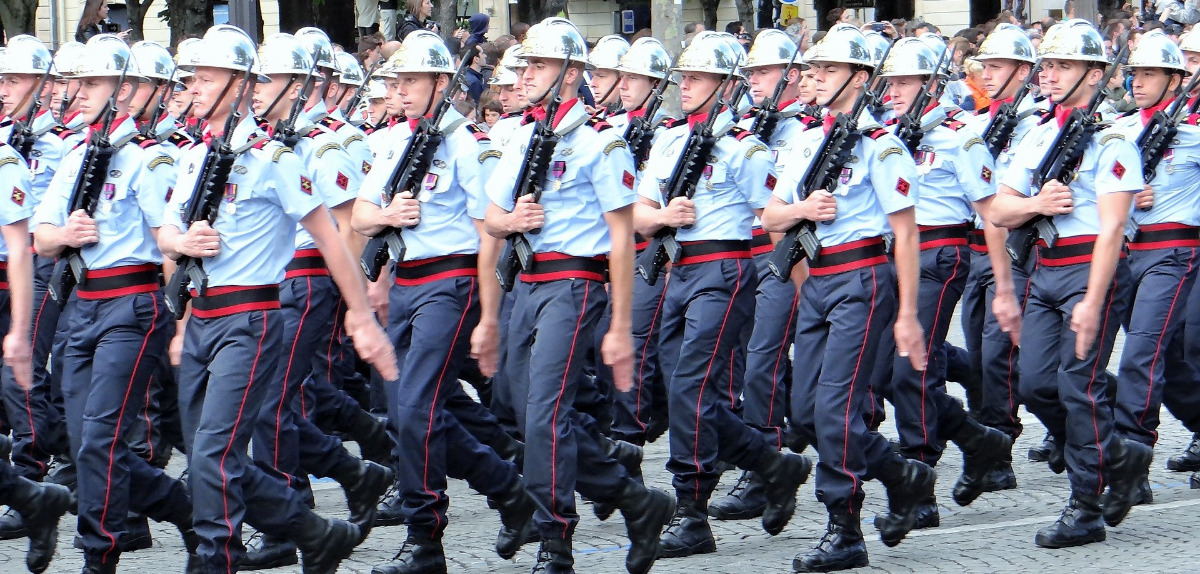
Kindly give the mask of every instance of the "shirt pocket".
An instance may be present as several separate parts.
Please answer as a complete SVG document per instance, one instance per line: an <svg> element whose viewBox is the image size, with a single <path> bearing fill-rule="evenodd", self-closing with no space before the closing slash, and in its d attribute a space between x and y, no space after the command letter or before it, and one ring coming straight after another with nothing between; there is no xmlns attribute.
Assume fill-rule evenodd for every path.
<svg viewBox="0 0 1200 574"><path fill-rule="evenodd" d="M432 166L427 172L424 177L417 185L417 200L422 203L430 203L434 205L448 205L454 200L446 193L449 189L454 176L454 170L453 165L442 162L445 167Z"/></svg>

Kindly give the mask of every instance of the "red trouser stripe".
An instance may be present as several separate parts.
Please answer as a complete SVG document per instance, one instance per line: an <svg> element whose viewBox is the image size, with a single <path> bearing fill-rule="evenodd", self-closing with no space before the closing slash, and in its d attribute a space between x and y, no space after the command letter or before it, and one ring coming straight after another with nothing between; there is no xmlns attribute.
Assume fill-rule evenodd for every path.
<svg viewBox="0 0 1200 574"><path fill-rule="evenodd" d="M225 461L233 446L246 404L247 398L254 380L259 359L262 353L263 342L268 332L268 316L265 312L262 316L262 334L258 342L255 358L252 363L244 393L239 405L237 414L228 444L222 454L219 465L222 481L222 492L224 517L228 528L229 536L225 542L224 551L226 556L227 574L234 574L233 566L229 546L230 542L235 536L235 528L229 516L229 497L227 489L228 477L225 472Z"/></svg>
<svg viewBox="0 0 1200 574"><path fill-rule="evenodd" d="M720 343L735 301L741 288L740 282L743 270L741 260L737 260L738 274L735 280L735 288L732 294L717 335L713 351L708 362L708 367L701 383L697 398L694 440L694 463L697 469L696 488L696 496L699 497L701 492L699 478L703 471L702 466L698 459L702 406L702 398L710 375L713 362L716 358Z"/></svg>
<svg viewBox="0 0 1200 574"><path fill-rule="evenodd" d="M584 294L579 317L572 336L571 349L568 355L551 423L553 427L557 421L565 388L568 382L570 371L582 324L587 308L588 295L590 290L589 286L584 286ZM558 513L554 494L557 490L557 431L555 427L551 428L551 499L550 510L555 520L561 522L565 528L570 526L568 520Z"/></svg>

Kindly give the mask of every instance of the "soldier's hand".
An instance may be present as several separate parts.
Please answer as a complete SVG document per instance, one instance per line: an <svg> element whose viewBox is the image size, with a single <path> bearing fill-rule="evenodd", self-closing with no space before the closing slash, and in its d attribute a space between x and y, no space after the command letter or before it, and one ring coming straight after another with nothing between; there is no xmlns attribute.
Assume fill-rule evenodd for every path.
<svg viewBox="0 0 1200 574"><path fill-rule="evenodd" d="M405 191L396 195L388 206L382 210L387 224L393 227L400 228L412 227L419 223L421 214L420 203L411 192Z"/></svg>
<svg viewBox="0 0 1200 574"><path fill-rule="evenodd" d="M84 210L80 209L70 214L63 229L64 242L71 247L77 248L99 242L98 227L94 219L86 214Z"/></svg>
<svg viewBox="0 0 1200 574"><path fill-rule="evenodd" d="M217 256L220 252L220 237L217 231L210 226L207 221L201 220L190 225L188 231L177 238L176 251L186 256L197 258L207 258Z"/></svg>
<svg viewBox="0 0 1200 574"><path fill-rule="evenodd" d="M676 197L660 210L660 220L663 226L675 228L679 228L694 224L696 219L695 212L695 202L685 197Z"/></svg>
<svg viewBox="0 0 1200 574"><path fill-rule="evenodd" d="M10 332L3 339L4 364L12 369L14 381L23 390L31 390L32 382L32 354L31 343L28 334L14 332Z"/></svg>
<svg viewBox="0 0 1200 574"><path fill-rule="evenodd" d="M601 351L604 363L611 368L614 386L619 392L627 392L631 390L633 385L633 342L632 335L628 330L622 331L609 330L603 338Z"/></svg>
<svg viewBox="0 0 1200 574"><path fill-rule="evenodd" d="M168 350L168 357L171 366L178 367L181 363L181 359L185 330L179 327L169 343Z"/></svg>
<svg viewBox="0 0 1200 574"><path fill-rule="evenodd" d="M510 230L513 232L524 233L536 229L540 229L544 224L544 209L540 204L536 203L531 195L526 195L517 199L515 206L510 215Z"/></svg>
<svg viewBox="0 0 1200 574"><path fill-rule="evenodd" d="M1073 210L1073 200L1071 192L1068 186L1062 184L1056 180L1051 180L1044 185L1035 197L1038 201L1038 213L1047 216L1052 216L1068 214Z"/></svg>
<svg viewBox="0 0 1200 574"><path fill-rule="evenodd" d="M399 377L398 369L394 347L375 318L374 311L369 309L354 309L347 311L345 321L346 332L351 338L355 348L361 358L376 369L385 381L396 381Z"/></svg>
<svg viewBox="0 0 1200 574"><path fill-rule="evenodd" d="M386 324L388 320L389 308L389 300L390 288L392 281L389 273L381 273L379 280L368 283L367 288L368 301L381 324Z"/></svg>
<svg viewBox="0 0 1200 574"><path fill-rule="evenodd" d="M498 322L491 320L481 320L473 331L471 338L471 357L477 361L480 371L484 376L491 377L495 375L498 369L499 357L498 343L499 339L499 331Z"/></svg>
<svg viewBox="0 0 1200 574"><path fill-rule="evenodd" d="M801 204L801 211L805 220L816 222L833 220L836 216L837 205L833 194L826 190L814 190Z"/></svg>
<svg viewBox="0 0 1200 574"><path fill-rule="evenodd" d="M1152 209L1154 205L1154 191L1148 184L1144 186L1142 191L1134 195L1134 203L1137 209L1148 211Z"/></svg>
<svg viewBox="0 0 1200 574"><path fill-rule="evenodd" d="M1098 335L1100 319L1100 305L1092 304L1085 299L1077 303L1072 310L1070 325L1071 330L1076 333L1075 356L1080 360L1084 360L1092 349Z"/></svg>
<svg viewBox="0 0 1200 574"><path fill-rule="evenodd" d="M1021 311L1014 294L1010 293L996 293L992 305L992 311L1002 332L1007 333L1010 337L1014 345L1019 345L1022 321Z"/></svg>
<svg viewBox="0 0 1200 574"><path fill-rule="evenodd" d="M926 366L926 351L924 345L924 332L916 317L898 317L894 325L895 342L898 355L903 358L908 358L914 370L924 371Z"/></svg>

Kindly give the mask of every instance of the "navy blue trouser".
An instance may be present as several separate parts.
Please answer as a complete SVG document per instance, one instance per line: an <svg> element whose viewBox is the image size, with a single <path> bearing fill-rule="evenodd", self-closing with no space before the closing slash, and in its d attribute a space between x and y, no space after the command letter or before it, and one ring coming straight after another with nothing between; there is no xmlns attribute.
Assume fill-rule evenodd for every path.
<svg viewBox="0 0 1200 574"><path fill-rule="evenodd" d="M761 433L748 426L734 413L728 389L733 350L738 343L740 329L753 315L756 270L752 259L721 259L707 262L675 266L664 296L660 337L660 363L669 380L670 454L666 467L673 475L672 483L678 495L706 502L720 479L715 467L718 460L724 460L743 468L752 467L769 448Z"/></svg>
<svg viewBox="0 0 1200 574"><path fill-rule="evenodd" d="M1023 317L1019 368L1021 373L1020 395L1027 409L1039 419L1060 445L1064 445L1069 478L1073 491L1102 494L1104 483L1102 472L1108 442L1113 430L1113 414L1106 397L1107 381L1105 371L1122 318L1126 312L1131 281L1129 265L1121 259L1104 300L1096 342L1083 360L1077 359L1075 353L1075 333L1070 327L1072 309L1084 298L1091 264L1084 263L1064 266L1047 266L1040 263L1030 274L1031 285Z"/></svg>
<svg viewBox="0 0 1200 574"><path fill-rule="evenodd" d="M1186 300L1184 315L1184 323L1179 333L1169 345L1167 350L1172 368L1166 372L1166 383L1163 392L1163 406L1191 432L1200 432L1200 289L1193 288Z"/></svg>
<svg viewBox="0 0 1200 574"><path fill-rule="evenodd" d="M331 336L322 338L321 344L317 346L310 374L303 382L304 391L300 396L302 412L320 428L328 432L343 430L342 421L347 419L347 413L362 410L362 405L342 389L344 383L358 375L355 369L356 354L344 328L345 302L331 281L335 301L331 319Z"/></svg>
<svg viewBox="0 0 1200 574"><path fill-rule="evenodd" d="M33 480L41 480L47 470L51 455L68 453L68 443L61 405L61 354L55 354L53 358L56 368L47 369L61 313L60 308L49 295L47 284L56 259L35 256L33 304L33 384L30 390L21 389L11 378L6 378L1 385L7 415L6 421L13 430L12 463L15 472ZM52 398L55 394L60 395L59 401Z"/></svg>
<svg viewBox="0 0 1200 574"><path fill-rule="evenodd" d="M492 399L489 409L496 417L504 430L514 436L523 436L525 428L517 423L516 404L524 401L524 397L517 397L508 381L506 365L508 331L511 321L514 297L511 293L506 293L502 296L499 314L499 369L492 379Z"/></svg>
<svg viewBox="0 0 1200 574"><path fill-rule="evenodd" d="M70 335L65 344L62 380L72 452L76 453L79 508L78 530L85 554L107 563L115 561L120 553L119 540L125 530L126 516L130 510L158 518L189 504L183 485L134 454L125 439L124 430L139 415L150 379L167 347L167 329L172 321L161 292L154 292L87 301L74 295L67 308Z"/></svg>
<svg viewBox="0 0 1200 574"><path fill-rule="evenodd" d="M639 279L634 281L633 313L632 332L634 344L634 359L633 388L628 392L614 392L614 421L612 427L615 438L645 444L647 428L652 417L665 416L666 388L663 371L660 366L658 352L663 295L671 275L667 274L652 287Z"/></svg>
<svg viewBox="0 0 1200 574"><path fill-rule="evenodd" d="M802 286L795 338L791 411L792 423L804 438L816 446L819 458L815 475L817 499L831 509L842 509L858 515L864 497L862 482L878 475L884 463L895 456L887 439L877 432L868 430L863 414L870 408L868 391L881 335L892 327L897 308L897 286L894 268L889 262L834 274L810 276Z"/></svg>
<svg viewBox="0 0 1200 574"><path fill-rule="evenodd" d="M388 384L389 418L396 433L399 458L397 482L403 501L402 510L412 534L438 540L446 527L449 499L446 494L448 466L460 461L492 471L489 476L473 485L495 493L511 486L518 478L515 466L503 460L473 437L445 407L449 397L465 394L457 375L468 358L471 334L480 319L479 282L474 276L442 279L419 285L393 286L389 294L389 317L388 332L395 346L400 376L399 380Z"/></svg>
<svg viewBox="0 0 1200 574"><path fill-rule="evenodd" d="M575 409L576 392L584 385L585 362L595 341L594 330L608 298L603 283L582 279L566 279L537 283L519 282L510 294L513 306L505 343L504 379L512 398L518 425L524 429L525 444L524 477L527 488L539 507L533 519L542 539L569 539L578 523L574 491L593 501L608 501L631 480L624 468L606 454L596 435L588 430L596 423Z"/></svg>
<svg viewBox="0 0 1200 574"><path fill-rule="evenodd" d="M1114 417L1116 428L1121 435L1151 446L1156 442L1160 408L1163 400L1164 382L1167 372L1186 369L1181 356L1169 353L1168 348L1182 332L1185 308L1196 278L1199 250L1193 246L1163 249L1131 251L1128 261L1132 277L1132 303L1123 321L1126 328L1126 336L1120 366Z"/></svg>
<svg viewBox="0 0 1200 574"><path fill-rule="evenodd" d="M777 449L782 447L792 370L788 352L794 338L799 293L793 281L781 282L774 278L766 264L769 253L758 255L754 259L757 270L757 290L752 332L747 350L747 361L742 403L742 418L749 425L759 430L769 444Z"/></svg>
<svg viewBox="0 0 1200 574"><path fill-rule="evenodd" d="M200 540L198 554L210 571L234 572L245 554L241 533L242 521L271 536L288 539L295 535L308 511L302 495L287 486L286 478L272 469L252 462L247 451L260 405L281 361L283 318L278 310L240 312L223 317L201 318L192 315L187 324L180 368L180 408L190 461L189 484L194 505L194 529Z"/></svg>
<svg viewBox="0 0 1200 574"><path fill-rule="evenodd" d="M926 338L924 347L929 350L927 368L916 372L908 358L891 353L893 362L890 388L902 453L905 457L936 466L944 448L944 442L956 431L966 417L962 404L947 393L944 379L946 354L942 350L954 310L964 289L969 268L970 249L965 246L943 246L921 250L920 255L920 281L918 291L918 318Z"/></svg>
<svg viewBox="0 0 1200 574"><path fill-rule="evenodd" d="M1015 439L1020 435L1023 428L1018 413L1020 404L1019 391L1018 347L1013 344L1010 335L1002 331L992 311L992 306L995 295L995 280L987 253L975 253L970 277L975 278L984 289L982 328L978 341L979 357L982 380L981 396L982 402L977 414L977 420L984 425L1000 430ZM1023 309L1030 284L1028 275L1021 266L1012 265L1013 290L1018 303ZM966 318L964 313L964 332ZM976 353L972 350L973 360Z"/></svg>

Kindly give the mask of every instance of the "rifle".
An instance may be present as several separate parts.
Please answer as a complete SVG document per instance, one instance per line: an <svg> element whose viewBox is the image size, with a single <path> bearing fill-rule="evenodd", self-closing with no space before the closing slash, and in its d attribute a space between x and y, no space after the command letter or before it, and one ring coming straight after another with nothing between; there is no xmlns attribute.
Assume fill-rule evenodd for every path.
<svg viewBox="0 0 1200 574"><path fill-rule="evenodd" d="M110 140L112 124L117 112L116 100L121 87L124 83L131 58L127 58L115 87L101 114L101 128L91 133L77 178L68 203L67 215L82 209L90 217L94 214L108 171L108 166L118 149ZM60 307L65 305L74 287L86 285L87 266L82 256L81 248L66 246L55 263L47 290Z"/></svg>
<svg viewBox="0 0 1200 574"><path fill-rule="evenodd" d="M794 67L800 51L797 47L783 73L771 96L762 103L755 114L750 132L764 142L770 141L780 119L778 104L784 90L788 84L788 75Z"/></svg>
<svg viewBox="0 0 1200 574"><path fill-rule="evenodd" d="M1138 138L1137 143L1142 155L1144 183L1149 184L1155 177L1157 167L1166 151L1172 144L1177 133L1178 124L1182 119L1179 113L1188 99L1187 95L1197 86L1200 74L1194 74L1188 84L1176 98L1165 112L1161 110L1154 113ZM1193 107L1200 103L1199 97Z"/></svg>
<svg viewBox="0 0 1200 574"><path fill-rule="evenodd" d="M670 84L670 73L662 79L648 97L644 105L645 112L642 116L633 118L629 123L622 138L627 142L634 159L635 166L641 166L648 157L653 138L656 123L654 119L664 100L664 92ZM673 69L678 59L677 55L668 70Z"/></svg>
<svg viewBox="0 0 1200 574"><path fill-rule="evenodd" d="M362 96L368 85L374 72L375 72L381 61L376 60L367 71L362 84L356 88L346 107L343 111L347 117L351 116L353 112L357 109L362 100Z"/></svg>
<svg viewBox="0 0 1200 574"><path fill-rule="evenodd" d="M713 94L713 101L706 120L694 126L666 185L664 192L664 209L673 199L681 197L690 198L694 196L699 180L709 163L709 158L719 138L712 130L724 102L722 97L728 85L736 76L736 65L726 76ZM648 246L636 259L636 271L648 285L654 285L666 264L678 262L683 250L676 238L677 228L664 226L655 233Z"/></svg>
<svg viewBox="0 0 1200 574"><path fill-rule="evenodd" d="M248 91L253 64L249 64L247 68L223 131L209 146L194 188L189 199L183 221L187 226L202 220L213 224L219 212L219 204L224 194L227 181L239 153L233 149L231 144L232 132L242 117L241 106ZM195 285L198 295L206 293L208 277L200 259L182 255L176 262L177 266L166 287L165 296L167 306L177 320L183 317L191 294L188 288L189 283Z"/></svg>
<svg viewBox="0 0 1200 574"><path fill-rule="evenodd" d="M278 122L275 132L275 138L289 148L295 148L299 141L300 137L295 128L299 116L307 104L314 81L318 61L315 58L301 86L298 98L293 104L286 119Z"/></svg>
<svg viewBox="0 0 1200 574"><path fill-rule="evenodd" d="M1038 62L1031 70L1011 101L1001 105L987 126L982 137L993 158L997 158L1010 144L1016 128L1020 120L1019 107L1028 94L1032 87L1032 81L1036 76L1041 67L1041 62Z"/></svg>
<svg viewBox="0 0 1200 574"><path fill-rule="evenodd" d="M148 121L143 125L140 131L141 135L157 139L156 134L156 128L158 123L166 112L169 94L174 91L176 74L178 70L178 64L175 64L170 75L163 92L159 97Z"/></svg>
<svg viewBox="0 0 1200 574"><path fill-rule="evenodd" d="M570 62L565 62L550 92L545 117L537 121L526 151L513 191L514 201L524 196L531 196L535 202L540 201L546 177L555 148L561 136L554 131L552 123L561 104L561 90ZM514 233L507 236L506 243L497 263L496 274L501 287L508 293L513 288L520 271L533 269L533 249L524 233ZM535 234L541 230L532 230L528 233Z"/></svg>
<svg viewBox="0 0 1200 574"><path fill-rule="evenodd" d="M1124 64L1129 52L1128 45L1123 45L1120 51L1086 106L1072 110L1034 173L1031 188L1038 191L1049 181L1056 180L1066 186L1074 179L1084 152L1097 128L1096 112L1103 100L1106 87L1116 70ZM1006 244L1006 249L1014 263L1024 266L1039 239L1049 247L1054 247L1059 235L1051 216L1036 215L1017 228L1011 229Z"/></svg>
<svg viewBox="0 0 1200 574"><path fill-rule="evenodd" d="M443 141L444 135L439 126L446 112L453 107L454 98L462 88L460 80L473 59L473 54L467 54L445 90L442 99L433 110L432 117L419 119L400 159L383 188L389 202L399 193L416 190L425 178L432 163L436 151ZM377 280L383 269L391 260L402 261L405 255L406 247L399 228L386 227L368 240L360 257L360 265L365 275L372 281Z"/></svg>
<svg viewBox="0 0 1200 574"><path fill-rule="evenodd" d="M41 94L44 89L54 64L51 62L41 77L35 89L27 97L32 97L32 103L26 115L26 120L17 122L10 135L8 144L14 148L28 164L33 145L37 139L33 133L33 124L43 105ZM21 107L17 105L15 109Z"/></svg>
<svg viewBox="0 0 1200 574"><path fill-rule="evenodd" d="M848 162L860 136L857 125L858 118L868 106L879 101L881 96L871 90L890 51L890 45L882 58L880 65L875 67L862 92L858 97L850 113L837 116L812 161L799 183L800 201L806 200L814 190L826 190L832 192L837 186L841 171ZM820 253L820 241L816 234L816 223L802 219L789 229L774 247L767 259L768 268L772 275L781 282L788 281L793 267L804 259L816 260ZM880 88L886 83L881 81Z"/></svg>
<svg viewBox="0 0 1200 574"><path fill-rule="evenodd" d="M903 116L898 119L895 134L906 146L911 153L915 154L923 136L922 118L929 103L939 97L945 84L945 80L941 69L949 50L948 46L941 54L932 73Z"/></svg>

